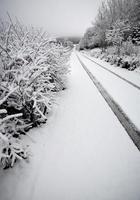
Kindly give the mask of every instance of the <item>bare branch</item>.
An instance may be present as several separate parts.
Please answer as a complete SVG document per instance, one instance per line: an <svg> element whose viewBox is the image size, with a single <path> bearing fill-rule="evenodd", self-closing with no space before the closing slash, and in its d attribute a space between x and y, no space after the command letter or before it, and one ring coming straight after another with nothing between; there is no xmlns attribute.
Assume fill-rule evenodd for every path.
<svg viewBox="0 0 140 200"><path fill-rule="evenodd" d="M18 33L17 32L12 20L12 19L9 13L7 11L7 14L11 23L12 26L19 40L21 41L21 39Z"/></svg>
<svg viewBox="0 0 140 200"><path fill-rule="evenodd" d="M7 51L9 37L10 33L10 32L12 25L10 25L8 31L6 41L6 49Z"/></svg>

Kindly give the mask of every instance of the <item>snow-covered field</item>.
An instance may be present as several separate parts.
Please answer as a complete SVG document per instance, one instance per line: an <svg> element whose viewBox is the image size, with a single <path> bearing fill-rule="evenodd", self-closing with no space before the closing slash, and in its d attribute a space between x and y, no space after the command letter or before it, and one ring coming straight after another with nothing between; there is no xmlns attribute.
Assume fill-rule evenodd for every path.
<svg viewBox="0 0 140 200"><path fill-rule="evenodd" d="M0 200L140 200L140 192L139 188L140 182L140 154L120 123L98 91L89 78L76 57L74 52L71 58L71 75L69 76L68 89L62 93L58 98L59 103L54 110L48 121L48 123L40 128L31 130L30 133L34 141L26 139L31 146L32 155L29 163L19 163L15 168L5 171L0 171ZM127 107L131 107L130 103L131 99L126 96L131 93L131 88L118 81L113 77L110 79L107 74L103 73L101 75L91 62L82 57L82 60L87 63L91 71L92 67L102 80L104 84L107 79L105 86L110 84L112 87L111 91L117 92L116 98L121 97L124 104L127 102ZM135 96L131 100L138 103L140 97ZM137 95L137 91L133 91L132 95ZM117 88L113 88L114 84ZM137 118L137 113L135 113Z"/></svg>

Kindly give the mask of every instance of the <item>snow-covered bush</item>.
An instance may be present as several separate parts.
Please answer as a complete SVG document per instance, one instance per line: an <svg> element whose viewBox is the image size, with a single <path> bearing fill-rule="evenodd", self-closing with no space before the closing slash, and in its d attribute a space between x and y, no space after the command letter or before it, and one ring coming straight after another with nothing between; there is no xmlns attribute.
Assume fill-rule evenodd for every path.
<svg viewBox="0 0 140 200"><path fill-rule="evenodd" d="M103 59L107 62L108 62L112 65L121 67L132 71L133 70L140 67L140 47L135 45L128 41L124 43L122 49L121 47L121 52L120 56L118 56L117 51L115 46L111 46L106 49L106 52L102 52L102 50L97 48L98 49L92 49L94 50L89 51L89 55L94 57L97 58Z"/></svg>
<svg viewBox="0 0 140 200"><path fill-rule="evenodd" d="M24 135L31 128L37 126L42 123L46 122L48 113L51 109L55 98L55 93L64 89L65 89L66 75L69 71L68 65L68 61L71 53L70 49L65 47L54 39L47 35L47 33L39 29L25 27L18 22L14 23L9 16L11 22L2 22L0 25L0 160L3 167L4 168L12 167L17 159L27 158L28 155L26 151L26 147L22 144L21 135Z"/></svg>
<svg viewBox="0 0 140 200"><path fill-rule="evenodd" d="M138 46L134 44L133 43L131 39L125 42L123 42L121 50L121 55L135 56L139 56L139 46Z"/></svg>
<svg viewBox="0 0 140 200"><path fill-rule="evenodd" d="M101 55L101 51L102 52L100 48L96 48L91 50L90 51L90 56L93 56L97 58Z"/></svg>
<svg viewBox="0 0 140 200"><path fill-rule="evenodd" d="M140 21L132 27L132 35L131 33L132 37L131 35L133 43L140 45Z"/></svg>

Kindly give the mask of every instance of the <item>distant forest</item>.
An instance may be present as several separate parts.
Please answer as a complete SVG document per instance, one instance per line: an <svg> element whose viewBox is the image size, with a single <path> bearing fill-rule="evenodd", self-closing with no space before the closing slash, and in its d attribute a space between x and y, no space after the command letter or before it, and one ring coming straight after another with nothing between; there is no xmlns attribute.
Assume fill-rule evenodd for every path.
<svg viewBox="0 0 140 200"><path fill-rule="evenodd" d="M57 41L63 42L64 41L70 41L74 44L78 44L79 43L81 38L79 37L72 36L68 37L64 36L65 37L57 37Z"/></svg>

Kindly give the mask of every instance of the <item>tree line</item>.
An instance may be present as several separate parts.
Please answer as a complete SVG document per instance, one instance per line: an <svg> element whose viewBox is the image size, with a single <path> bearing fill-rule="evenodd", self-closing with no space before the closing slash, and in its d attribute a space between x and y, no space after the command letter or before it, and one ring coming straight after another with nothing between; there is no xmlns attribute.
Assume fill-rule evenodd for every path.
<svg viewBox="0 0 140 200"><path fill-rule="evenodd" d="M119 52L120 47L124 41L130 41L135 45L139 45L140 43L140 1L138 0L107 0L102 2L101 6L99 8L97 16L94 23L93 22L91 27L87 29L84 35L80 41L79 46L80 50L87 48L87 49L91 49L96 47L100 47L104 50L107 46L112 45L116 45L118 48L118 54Z"/></svg>

